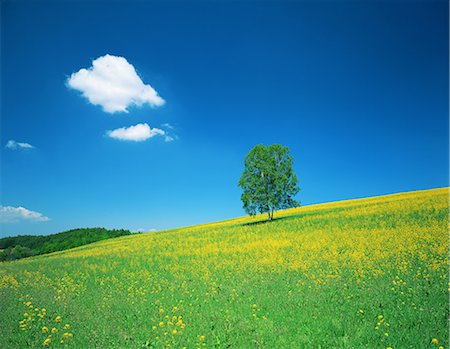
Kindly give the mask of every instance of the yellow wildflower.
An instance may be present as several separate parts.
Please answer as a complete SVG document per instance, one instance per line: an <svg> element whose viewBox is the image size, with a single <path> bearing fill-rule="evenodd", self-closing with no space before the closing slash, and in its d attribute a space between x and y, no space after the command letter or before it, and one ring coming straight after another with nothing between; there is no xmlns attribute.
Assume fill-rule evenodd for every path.
<svg viewBox="0 0 450 349"><path fill-rule="evenodd" d="M45 339L42 345L44 346L48 346L51 342L51 338L49 337Z"/></svg>
<svg viewBox="0 0 450 349"><path fill-rule="evenodd" d="M45 325L42 329L42 333L48 333L48 329Z"/></svg>
<svg viewBox="0 0 450 349"><path fill-rule="evenodd" d="M55 319L56 322L61 322L62 321L62 317L61 316L57 316Z"/></svg>
<svg viewBox="0 0 450 349"><path fill-rule="evenodd" d="M431 340L431 343L436 344L438 344L438 339L434 338Z"/></svg>

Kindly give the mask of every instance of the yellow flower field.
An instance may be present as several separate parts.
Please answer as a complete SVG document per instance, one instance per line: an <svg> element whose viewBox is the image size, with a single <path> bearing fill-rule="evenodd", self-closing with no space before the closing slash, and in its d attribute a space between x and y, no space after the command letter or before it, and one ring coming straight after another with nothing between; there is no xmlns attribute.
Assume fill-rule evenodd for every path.
<svg viewBox="0 0 450 349"><path fill-rule="evenodd" d="M264 222L265 215L239 218L215 223L112 239L61 252L0 264L0 340L4 348L272 348L448 348L448 229L449 189L437 189L309 206L277 212L273 222Z"/></svg>

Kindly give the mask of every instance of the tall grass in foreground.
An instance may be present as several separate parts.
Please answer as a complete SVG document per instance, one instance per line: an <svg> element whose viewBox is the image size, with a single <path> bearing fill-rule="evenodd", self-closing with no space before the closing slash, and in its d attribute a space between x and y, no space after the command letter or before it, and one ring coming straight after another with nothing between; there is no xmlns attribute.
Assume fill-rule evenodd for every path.
<svg viewBox="0 0 450 349"><path fill-rule="evenodd" d="M0 264L0 346L6 348L266 348L449 348L448 323L448 188L310 206L276 213L274 222L261 224L262 217L248 217L222 222L137 236L129 236L92 244L63 252Z"/></svg>

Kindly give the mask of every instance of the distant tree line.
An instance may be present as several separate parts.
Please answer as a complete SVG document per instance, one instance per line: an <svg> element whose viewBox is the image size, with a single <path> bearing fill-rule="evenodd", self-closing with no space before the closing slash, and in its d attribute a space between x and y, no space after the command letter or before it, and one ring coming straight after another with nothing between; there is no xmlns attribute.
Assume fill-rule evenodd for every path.
<svg viewBox="0 0 450 349"><path fill-rule="evenodd" d="M84 245L98 241L133 234L128 230L110 230L103 228L83 228L79 229L75 229L55 234L44 236L22 235L11 237L0 238L0 261L12 260L59 251L68 249Z"/></svg>

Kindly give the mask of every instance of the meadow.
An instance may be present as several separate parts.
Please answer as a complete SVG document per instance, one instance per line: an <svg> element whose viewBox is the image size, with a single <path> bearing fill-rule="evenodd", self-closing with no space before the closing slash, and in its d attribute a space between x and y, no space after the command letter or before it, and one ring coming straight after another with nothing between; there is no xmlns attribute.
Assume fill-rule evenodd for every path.
<svg viewBox="0 0 450 349"><path fill-rule="evenodd" d="M430 190L308 206L276 212L274 222L264 222L266 216L244 217L221 222L107 240L65 251L0 264L0 347L5 348L321 348L419 348L449 348L448 319L449 302L448 261L448 227L449 189L443 188Z"/></svg>

